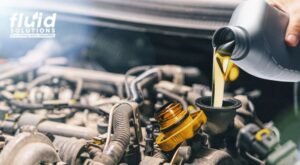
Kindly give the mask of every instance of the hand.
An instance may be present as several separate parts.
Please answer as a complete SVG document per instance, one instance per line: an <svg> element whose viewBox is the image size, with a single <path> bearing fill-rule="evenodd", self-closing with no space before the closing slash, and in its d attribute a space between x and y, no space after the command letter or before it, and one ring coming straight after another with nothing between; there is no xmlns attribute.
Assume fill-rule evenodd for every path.
<svg viewBox="0 0 300 165"><path fill-rule="evenodd" d="M298 45L300 37L300 0L267 0L269 4L282 10L286 12L289 16L289 24L286 33L285 42L290 46L294 47Z"/></svg>

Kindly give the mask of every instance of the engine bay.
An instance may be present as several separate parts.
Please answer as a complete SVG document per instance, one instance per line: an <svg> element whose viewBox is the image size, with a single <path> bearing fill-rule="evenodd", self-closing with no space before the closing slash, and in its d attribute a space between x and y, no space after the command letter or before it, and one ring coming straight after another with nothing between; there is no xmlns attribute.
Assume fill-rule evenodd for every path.
<svg viewBox="0 0 300 165"><path fill-rule="evenodd" d="M211 97L212 93L209 86L198 82L202 75L199 68L171 64L167 65L149 65L132 67L123 74L70 66L66 57L54 56L60 49L60 45L52 40L44 40L17 60L7 61L0 66L0 155L0 164L68 164L72 165L83 164L126 164L130 165L139 164L143 165L178 164L267 164L294 164L297 160L297 145L291 140L284 142L280 140L280 132L272 122L262 122L257 115L255 107L251 99L258 95L257 91L236 93L226 92L223 101L223 106L219 107L211 106Z"/></svg>
<svg viewBox="0 0 300 165"><path fill-rule="evenodd" d="M231 62L227 50L233 50L235 45L228 41L218 48L212 45L212 36L215 30L228 24L233 11L242 0L225 1L221 0L150 1L144 0L90 0L64 1L48 0L41 1L33 0L20 1L10 0L0 4L0 165L116 165L242 165L286 165L299 164L300 155L299 112L298 83L286 83L263 80L250 75ZM44 30L49 30L49 37Z"/></svg>

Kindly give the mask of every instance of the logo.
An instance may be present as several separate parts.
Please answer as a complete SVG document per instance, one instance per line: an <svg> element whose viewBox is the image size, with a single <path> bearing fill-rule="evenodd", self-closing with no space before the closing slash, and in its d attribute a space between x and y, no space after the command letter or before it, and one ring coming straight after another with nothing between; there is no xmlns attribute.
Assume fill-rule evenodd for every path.
<svg viewBox="0 0 300 165"><path fill-rule="evenodd" d="M41 12L36 12L32 15L27 15L23 13L15 13L11 16L10 21L10 37L13 38L55 38L56 35L55 30L56 17L56 13L52 13L51 15L45 15Z"/></svg>

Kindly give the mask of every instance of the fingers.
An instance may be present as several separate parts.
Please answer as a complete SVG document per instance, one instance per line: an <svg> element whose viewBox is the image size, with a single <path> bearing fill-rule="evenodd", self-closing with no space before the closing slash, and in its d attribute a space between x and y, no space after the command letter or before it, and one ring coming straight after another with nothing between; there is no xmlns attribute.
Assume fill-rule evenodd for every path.
<svg viewBox="0 0 300 165"><path fill-rule="evenodd" d="M287 12L287 9L284 4L281 3L281 1L275 0L266 0L268 4L283 11Z"/></svg>
<svg viewBox="0 0 300 165"><path fill-rule="evenodd" d="M300 1L298 0L266 0L271 6L275 7L284 11L290 16L289 23L288 27L287 28L285 39L285 42L290 46L294 47L298 45L300 38Z"/></svg>
<svg viewBox="0 0 300 165"><path fill-rule="evenodd" d="M296 13L293 15L294 14L290 14L290 19L286 34L285 40L288 45L294 47L298 45L300 37L300 14Z"/></svg>

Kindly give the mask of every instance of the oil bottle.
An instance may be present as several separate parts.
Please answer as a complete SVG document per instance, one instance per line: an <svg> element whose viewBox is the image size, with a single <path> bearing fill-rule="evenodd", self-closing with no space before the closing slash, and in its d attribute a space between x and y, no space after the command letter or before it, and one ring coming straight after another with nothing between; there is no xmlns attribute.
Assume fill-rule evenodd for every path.
<svg viewBox="0 0 300 165"><path fill-rule="evenodd" d="M273 80L277 81L294 82L300 81L300 45L293 48L286 45L284 41L285 34L289 19L288 15L282 11L269 5L263 0L245 0L235 10L231 18L229 25L221 28L216 31L213 37L213 47L220 50L223 49L229 51L230 57L233 62L242 69L252 75L264 79Z"/></svg>

